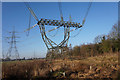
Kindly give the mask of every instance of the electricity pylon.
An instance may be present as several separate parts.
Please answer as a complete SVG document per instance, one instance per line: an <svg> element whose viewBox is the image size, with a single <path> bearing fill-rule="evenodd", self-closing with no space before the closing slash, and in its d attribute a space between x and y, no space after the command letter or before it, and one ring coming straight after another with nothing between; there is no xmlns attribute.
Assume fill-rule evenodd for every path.
<svg viewBox="0 0 120 80"><path fill-rule="evenodd" d="M68 48L67 46L69 38L70 38L70 34L71 32L79 29L83 27L84 24L89 11L91 6L91 2L90 4L84 18L82 22L82 24L75 22L72 21L71 16L70 14L69 21L64 21L61 7L61 5L59 2L59 7L61 20L43 19L45 18L38 19L38 18L32 9L29 5L28 3L25 3L26 6L32 15L36 20L37 22L34 26L30 27L29 25L29 27L26 31L25 29L25 32L28 31L33 28L37 26L39 26L40 32L43 40L48 50L48 52L53 53L53 52L56 53L61 53L61 54L65 52L66 48ZM56 43L47 36L47 32L48 33L57 29L61 28L62 26L64 29L64 38L60 43ZM49 26L53 26L56 28L53 28L47 31L46 30L47 27L45 27L46 25ZM75 29L70 29L73 28Z"/></svg>
<svg viewBox="0 0 120 80"><path fill-rule="evenodd" d="M30 27L26 30L24 31L28 31L38 25L39 26L41 35L44 42L48 50L48 52L51 51L55 51L55 53L60 52L60 53L63 52L63 48L66 47L67 44L70 36L70 32L71 32L78 29L82 27L82 24L74 22L68 21L64 21L63 18L62 11L60 7L58 8L60 8L61 20L56 20L46 19L42 18L39 20L29 5L30 4L25 3L28 9L33 16L36 20L37 22L34 26ZM64 27L64 39L58 44L53 41L48 37L46 33L48 33L57 29L61 27ZM52 26L58 26L48 31L45 31L45 27L46 29L45 25ZM70 31L70 27L74 27L74 29L71 29Z"/></svg>
<svg viewBox="0 0 120 80"><path fill-rule="evenodd" d="M10 45L10 46L7 53L6 57L8 58L12 58L12 55L17 59L21 58L19 56L19 54L16 44L17 43L16 38L21 38L16 36L17 31L16 33L14 26L13 28L13 31L9 32L11 35L10 37L6 37L6 38L12 40L8 42ZM14 52L14 56L13 53L11 53L13 49L15 50Z"/></svg>

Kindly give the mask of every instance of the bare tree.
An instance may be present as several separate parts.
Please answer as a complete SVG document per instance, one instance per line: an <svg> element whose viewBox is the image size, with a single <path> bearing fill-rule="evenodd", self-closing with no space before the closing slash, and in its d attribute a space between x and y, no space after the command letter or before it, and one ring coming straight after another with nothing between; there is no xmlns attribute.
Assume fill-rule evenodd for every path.
<svg viewBox="0 0 120 80"><path fill-rule="evenodd" d="M110 39L118 39L119 37L119 33L120 29L119 31L120 27L119 29L118 24L114 24L109 34L108 35Z"/></svg>
<svg viewBox="0 0 120 80"><path fill-rule="evenodd" d="M103 34L103 35L99 35L95 37L94 42L96 44L101 43L103 39L104 35L105 37L107 36Z"/></svg>

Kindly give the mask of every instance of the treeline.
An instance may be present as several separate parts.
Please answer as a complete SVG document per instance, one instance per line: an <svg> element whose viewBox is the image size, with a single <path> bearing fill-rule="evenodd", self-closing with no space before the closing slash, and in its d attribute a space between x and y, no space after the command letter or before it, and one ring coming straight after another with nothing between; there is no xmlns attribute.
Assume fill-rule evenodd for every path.
<svg viewBox="0 0 120 80"><path fill-rule="evenodd" d="M64 58L63 57L67 58L71 58L75 57L82 58L90 57L100 55L107 53L115 53L120 51L120 37L119 33L120 29L118 26L118 24L117 24L113 25L113 26L110 32L106 35L99 35L95 37L94 42L94 43L79 45L81 46L76 46L71 49L67 48L66 50L67 51L63 53L65 54L52 54L52 58L62 58L60 57ZM47 54L47 58L48 56L50 54Z"/></svg>

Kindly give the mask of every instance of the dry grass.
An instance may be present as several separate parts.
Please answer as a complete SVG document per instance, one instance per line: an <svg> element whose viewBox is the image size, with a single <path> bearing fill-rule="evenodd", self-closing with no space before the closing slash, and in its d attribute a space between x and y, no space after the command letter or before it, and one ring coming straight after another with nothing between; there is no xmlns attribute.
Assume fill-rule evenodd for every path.
<svg viewBox="0 0 120 80"><path fill-rule="evenodd" d="M67 59L63 60L59 59L50 61L51 60L45 61L47 60L37 60L25 61L21 61L3 62L3 64L2 77L7 79L8 78L32 78L34 79L43 77L46 78L52 78L50 77L59 78L85 78L83 79L89 78L93 79L100 78L116 78L117 76L117 72L120 67L118 65L118 54L108 54L108 55L92 57L86 59L80 60L69 60Z"/></svg>

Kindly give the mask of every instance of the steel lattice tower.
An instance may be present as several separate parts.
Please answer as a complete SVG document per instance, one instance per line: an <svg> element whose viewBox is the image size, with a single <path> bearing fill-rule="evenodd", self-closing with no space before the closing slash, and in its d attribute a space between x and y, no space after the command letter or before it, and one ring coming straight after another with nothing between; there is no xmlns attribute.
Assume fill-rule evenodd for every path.
<svg viewBox="0 0 120 80"><path fill-rule="evenodd" d="M69 17L69 21L65 21L63 20L63 16L60 2L59 5L59 7L61 20L55 20L43 18L39 19L38 18L28 3L25 3L26 6L30 12L32 16L36 19L37 23L31 27L29 25L29 28L25 30L25 32L28 31L33 28L37 26L39 26L40 32L43 40L48 50L48 53L60 53L62 54L67 51L65 50L68 49L68 41L71 36L70 35L71 32L79 29L83 27L84 24L89 11L91 6L92 2L90 3L84 18L82 22L82 24L81 24L77 22L73 22L71 18L71 14ZM63 27L64 31L63 29L64 33L64 38L60 43L56 43L46 35L50 33L49 32L53 31L62 27ZM53 26L56 27L51 29L47 31L46 30L46 26L45 28L46 24L48 26ZM29 23L31 18L30 16ZM73 29L70 28L72 27Z"/></svg>
<svg viewBox="0 0 120 80"><path fill-rule="evenodd" d="M11 39L11 41L7 42L11 45L10 46L7 53L6 57L8 58L12 58L12 53L11 53L13 49L15 50L14 53L14 57L17 59L19 59L19 54L16 44L17 43L16 38L20 38L16 36L16 33L18 32L16 32L14 27L13 26L13 31L9 32L11 35L11 37L6 37L7 39Z"/></svg>

